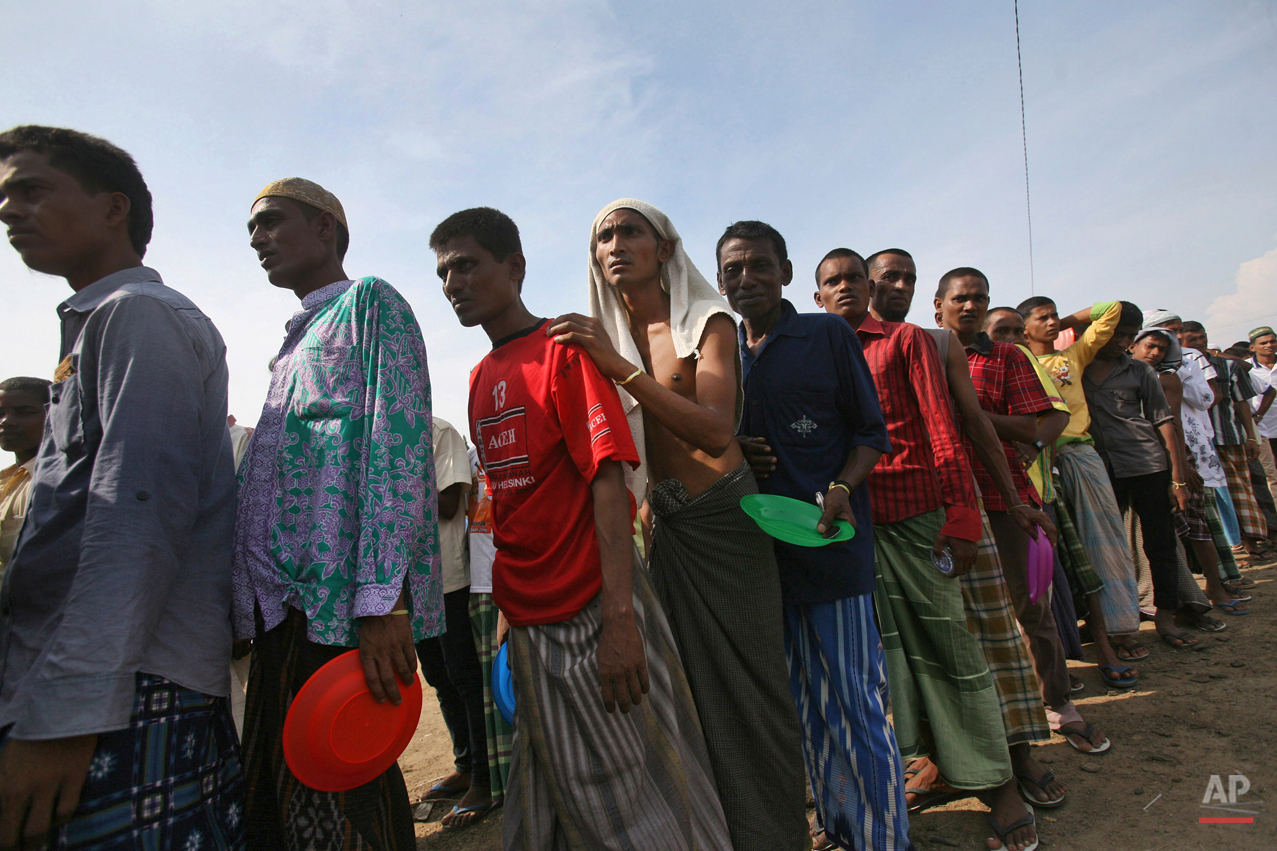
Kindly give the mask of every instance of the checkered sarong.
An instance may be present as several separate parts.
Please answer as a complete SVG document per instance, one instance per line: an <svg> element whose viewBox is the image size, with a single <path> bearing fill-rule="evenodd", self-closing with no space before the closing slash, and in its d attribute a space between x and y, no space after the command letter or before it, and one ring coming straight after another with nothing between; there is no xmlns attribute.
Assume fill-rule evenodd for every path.
<svg viewBox="0 0 1277 851"><path fill-rule="evenodd" d="M1104 590L1105 584L1093 568L1070 512L1066 494L1057 477L1056 482L1057 501L1055 515L1059 544L1057 551L1077 609L1086 610L1090 607L1085 597Z"/></svg>
<svg viewBox="0 0 1277 851"><path fill-rule="evenodd" d="M1257 538L1267 538L1268 531L1264 516L1255 496L1251 482L1248 463L1245 452L1245 446L1216 446L1225 474L1229 490L1243 536Z"/></svg>
<svg viewBox="0 0 1277 851"><path fill-rule="evenodd" d="M995 682L1001 706L1008 744L1048 741L1051 736L1042 700L1040 685L1035 673L1029 651L1013 609L988 518L981 507L983 535L979 543L975 567L960 578L964 610L968 629L977 639Z"/></svg>
<svg viewBox="0 0 1277 851"><path fill-rule="evenodd" d="M80 849L187 848L244 849L244 782L228 698L213 697L182 687L160 676L136 674L134 705L128 728L99 734L73 819L56 833L49 848L65 851Z"/></svg>
<svg viewBox="0 0 1277 851"><path fill-rule="evenodd" d="M471 593L469 605L469 614L479 662L483 677L484 717L487 736L487 756L492 797L494 801L502 798L508 785L509 766L511 761L513 729L500 714L496 707L491 686L493 663L500 646L497 641L498 610L491 593Z"/></svg>

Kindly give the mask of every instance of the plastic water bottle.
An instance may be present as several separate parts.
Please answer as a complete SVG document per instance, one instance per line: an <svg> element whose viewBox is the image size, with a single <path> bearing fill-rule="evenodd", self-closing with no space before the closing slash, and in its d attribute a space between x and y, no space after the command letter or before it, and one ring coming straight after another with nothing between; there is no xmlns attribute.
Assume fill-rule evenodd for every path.
<svg viewBox="0 0 1277 851"><path fill-rule="evenodd" d="M931 556L935 567L943 574L947 576L951 574L955 568L952 552L950 547L946 546L939 556L932 551Z"/></svg>

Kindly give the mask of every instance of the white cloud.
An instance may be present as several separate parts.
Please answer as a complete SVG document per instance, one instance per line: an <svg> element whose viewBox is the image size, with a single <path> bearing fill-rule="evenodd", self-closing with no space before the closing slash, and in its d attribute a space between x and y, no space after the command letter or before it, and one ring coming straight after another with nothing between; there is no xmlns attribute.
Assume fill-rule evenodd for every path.
<svg viewBox="0 0 1277 851"><path fill-rule="evenodd" d="M1207 309L1207 331L1219 338L1212 341L1214 345L1225 345L1234 340L1244 339L1251 327L1270 324L1277 315L1277 247L1259 257L1240 264L1235 277L1235 292L1216 297Z"/></svg>

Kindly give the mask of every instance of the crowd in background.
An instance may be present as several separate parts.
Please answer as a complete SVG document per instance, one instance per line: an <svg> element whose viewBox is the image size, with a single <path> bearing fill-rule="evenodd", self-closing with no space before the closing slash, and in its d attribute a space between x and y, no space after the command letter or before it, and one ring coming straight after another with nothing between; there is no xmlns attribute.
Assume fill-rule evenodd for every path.
<svg viewBox="0 0 1277 851"><path fill-rule="evenodd" d="M1033 756L1053 736L1098 759L1116 746L1075 704L1068 659L1093 661L1110 689L1138 688L1142 619L1173 649L1248 613L1255 582L1241 571L1277 560L1277 332L1263 325L1226 349L1212 348L1202 323L1116 299L1062 313L1047 295L997 307L1010 288L965 265L937 277L934 329L907 323L919 276L909 251L833 249L797 277L783 235L761 220L735 221L716 243L713 281L697 270L667 214L636 198L605 205L591 227L585 311L544 319L531 309L547 275L530 270L515 222L484 206L449 215L429 237L443 294L463 327L482 327L493 348L472 371L466 429L433 416L426 343L410 306L389 282L344 271L351 231L341 201L309 179L275 180L252 199L247 237L270 283L297 296L254 429L228 418L225 343L196 305L142 263L152 228L150 193L133 159L110 143L72 130L27 126L0 133L0 221L28 267L65 278L74 293L58 307L62 346L49 376L0 380L0 448L16 456L0 475L0 847L414 848L419 805L449 801L444 829L462 830L503 806L506 849L911 849L910 817L952 799L978 795L990 808L991 847L1028 851L1039 845L1037 811L1066 804L1067 782ZM324 665L356 646L372 697L398 705L418 666L438 697L456 766L414 803L397 766L347 791L320 791L297 779L284 756L284 722L297 691ZM813 503L814 547L769 537L748 513L761 494ZM503 646L518 692L513 726L500 714L490 683Z"/></svg>

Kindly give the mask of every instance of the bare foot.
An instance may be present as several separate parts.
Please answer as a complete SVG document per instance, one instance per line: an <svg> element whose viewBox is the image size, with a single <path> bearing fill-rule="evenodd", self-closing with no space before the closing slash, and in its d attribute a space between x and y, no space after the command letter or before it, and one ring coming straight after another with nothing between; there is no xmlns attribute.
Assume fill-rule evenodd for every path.
<svg viewBox="0 0 1277 851"><path fill-rule="evenodd" d="M1029 816L1028 809L1018 793L1014 779L995 789L989 790L981 796L990 808L992 817L1000 826L1005 827ZM1029 823L1012 830L1000 841L995 835L987 840L988 848L994 851L1001 849L1008 851L1024 851L1037 840L1036 825Z"/></svg>
<svg viewBox="0 0 1277 851"><path fill-rule="evenodd" d="M1010 751L1014 773L1019 777L1027 776L1032 779L1032 784L1024 783L1024 790L1031 799L1031 803L1038 804L1058 805L1051 802L1058 802L1067 792L1066 787L1054 778L1051 771L1033 759L1030 746L1027 742L1011 746ZM1047 776L1052 776L1050 781L1044 781Z"/></svg>
<svg viewBox="0 0 1277 851"><path fill-rule="evenodd" d="M431 789L424 797L422 801L434 801L454 798L470 789L471 783L471 776L466 773L454 771L433 785Z"/></svg>

